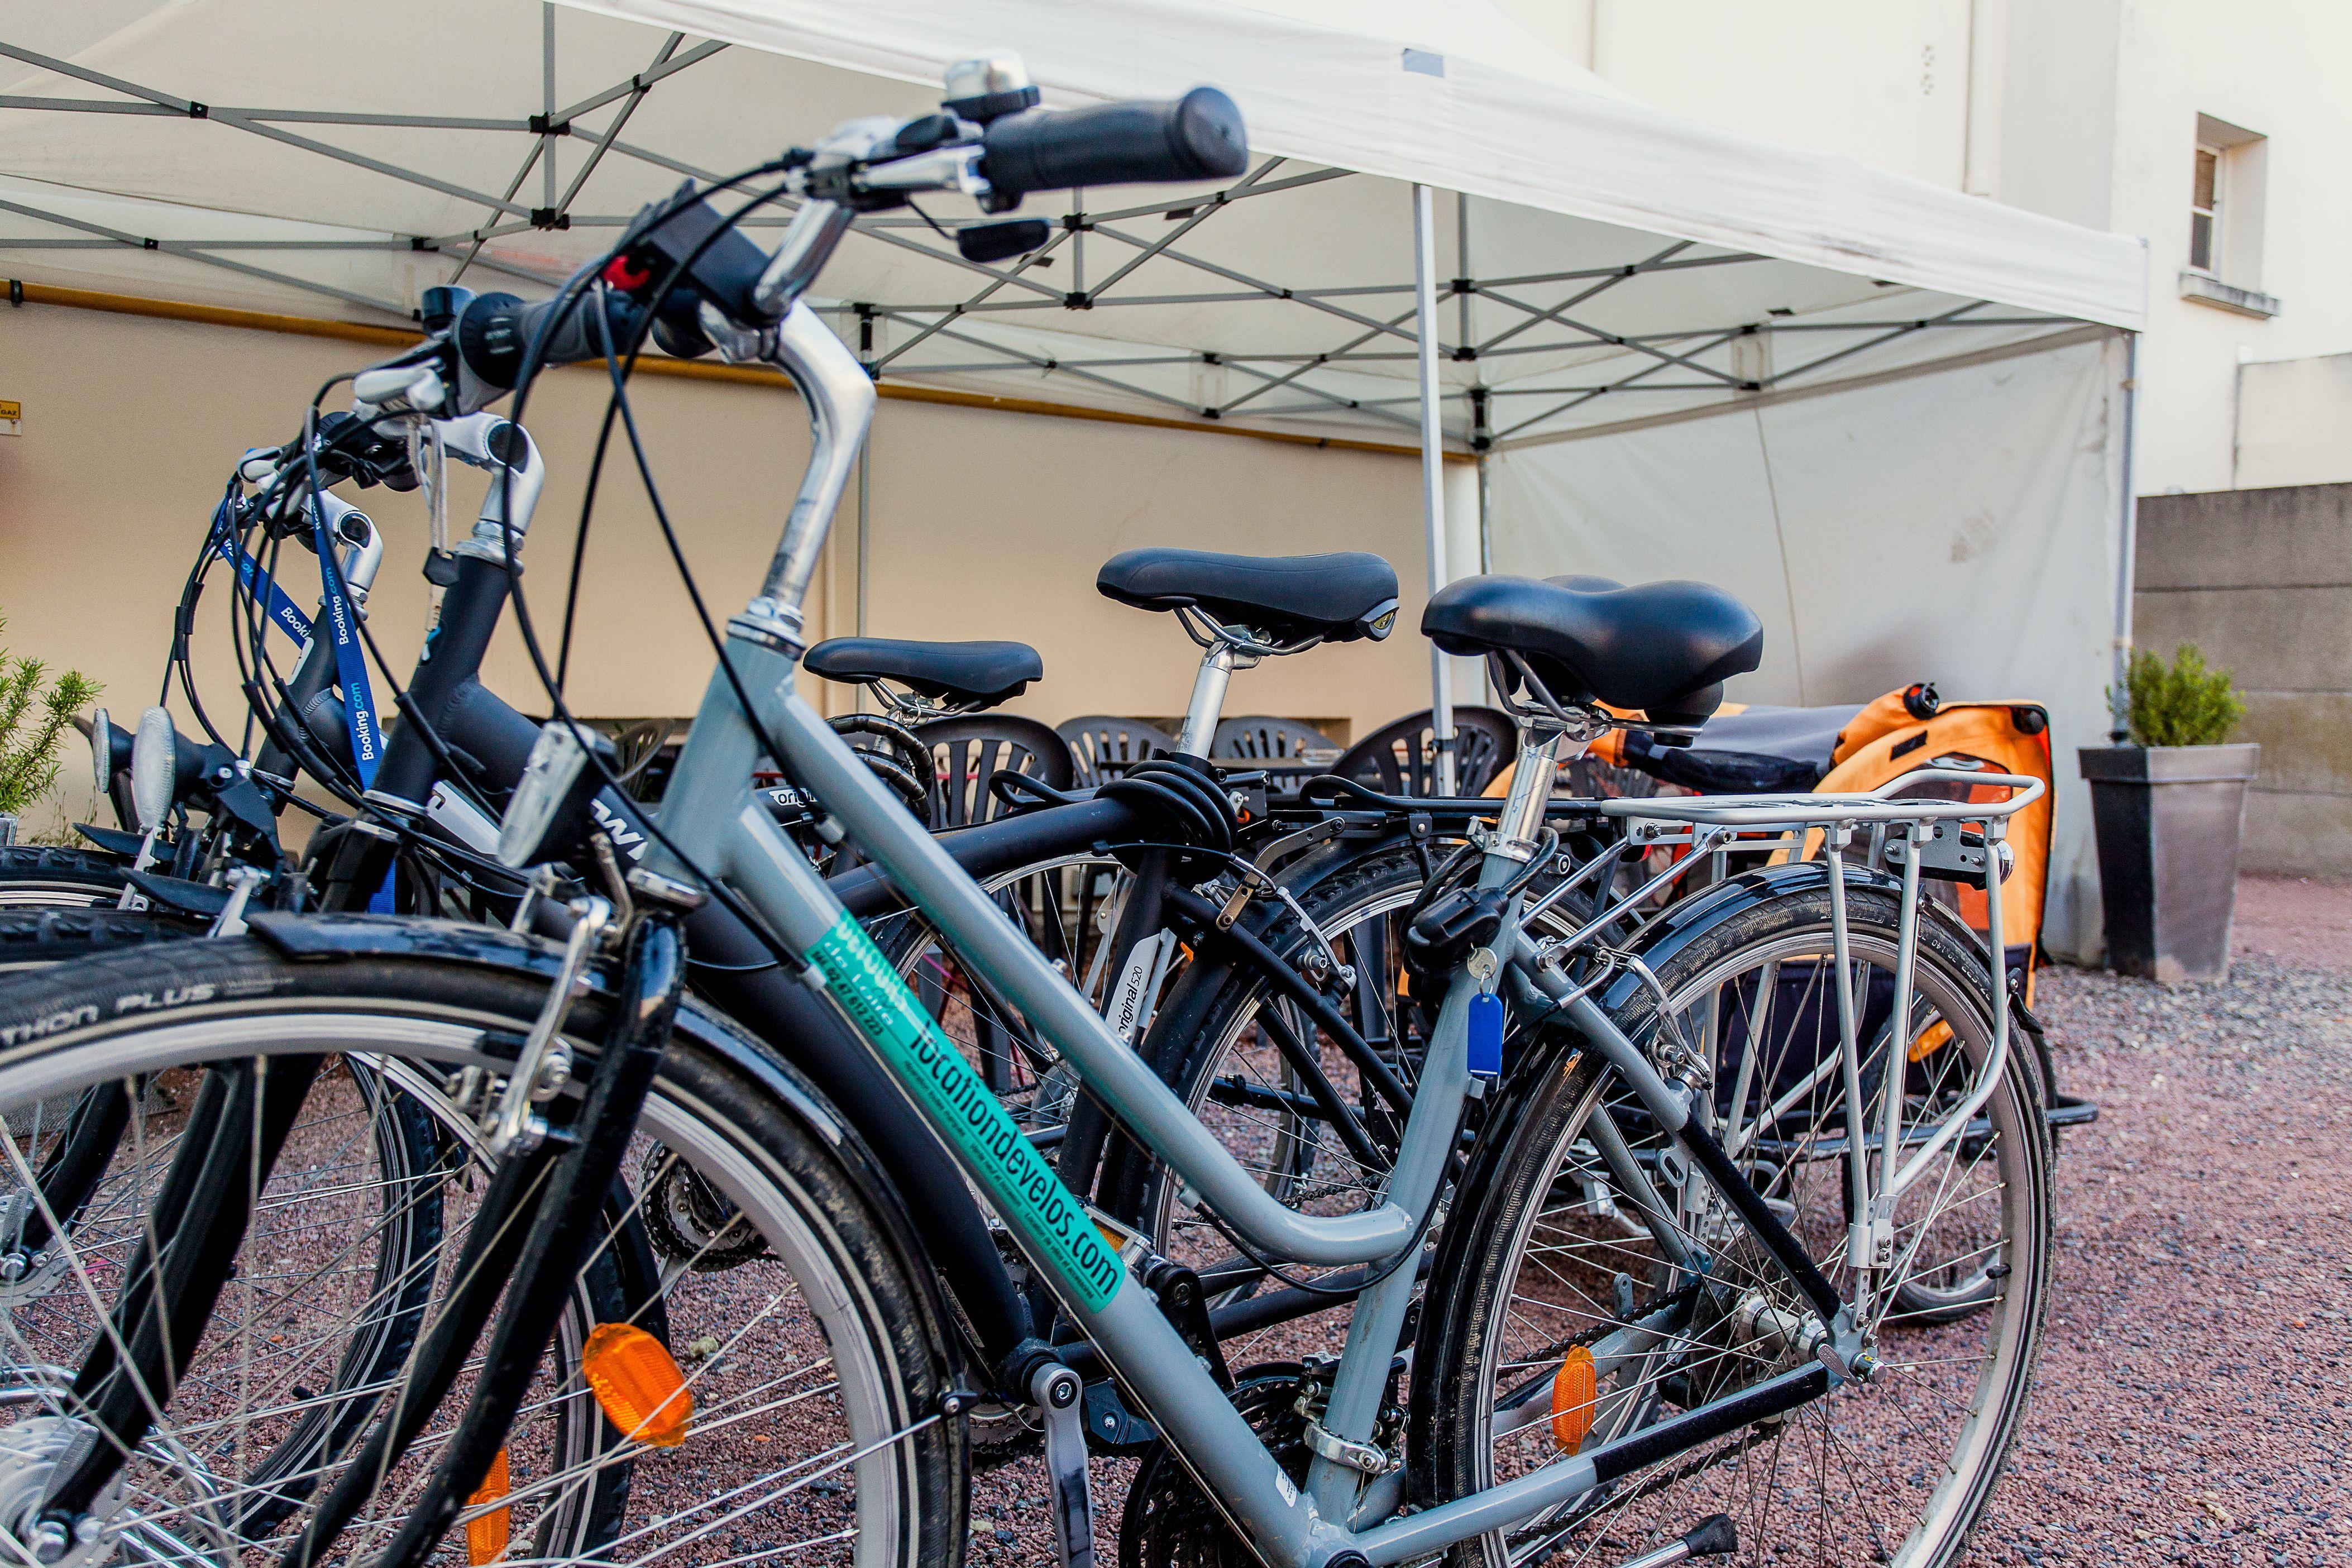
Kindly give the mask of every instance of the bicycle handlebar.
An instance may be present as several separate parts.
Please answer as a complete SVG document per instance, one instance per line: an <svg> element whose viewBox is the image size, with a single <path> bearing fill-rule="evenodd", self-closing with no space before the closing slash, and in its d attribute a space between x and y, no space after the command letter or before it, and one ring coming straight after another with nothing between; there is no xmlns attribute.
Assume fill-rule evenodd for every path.
<svg viewBox="0 0 2352 1568"><path fill-rule="evenodd" d="M541 364L552 366L604 357L609 349L627 343L635 330L639 312L625 297L611 293L563 302L559 299L529 303L509 293L491 293L469 300L453 325L454 341L467 369L483 383L505 391L519 381L526 350L544 326L547 335L541 348ZM604 320L599 323L593 298L602 298ZM561 302L564 310L561 318L548 324Z"/></svg>
<svg viewBox="0 0 2352 1568"><path fill-rule="evenodd" d="M1031 110L996 119L985 130L982 173L998 196L1016 197L1034 191L1122 184L1167 183L1230 177L1244 172L1248 147L1240 110L1226 94L1202 86L1176 100L1118 101L1066 110Z"/></svg>

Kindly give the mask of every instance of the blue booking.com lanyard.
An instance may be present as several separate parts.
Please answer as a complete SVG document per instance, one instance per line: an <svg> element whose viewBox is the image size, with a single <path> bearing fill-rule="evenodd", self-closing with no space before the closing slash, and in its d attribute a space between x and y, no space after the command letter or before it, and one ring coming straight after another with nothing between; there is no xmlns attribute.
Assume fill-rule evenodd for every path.
<svg viewBox="0 0 2352 1568"><path fill-rule="evenodd" d="M313 509L314 539L320 559L324 616L334 643L339 685L342 689L353 754L363 788L372 786L381 759L382 736L350 595L334 555L335 540L328 527L322 509ZM236 571L248 591L265 598L268 617L299 645L310 641L316 629L278 584L240 544L233 521L231 498L224 497L214 519L214 548Z"/></svg>
<svg viewBox="0 0 2352 1568"><path fill-rule="evenodd" d="M334 553L335 541L326 523L324 509L313 508L314 536L320 564L322 611L333 645L354 762L363 788L372 787L382 760L382 735L356 626L356 615ZM299 645L310 641L315 629L273 578L241 547L231 517L231 500L226 497L215 517L215 548L234 568L249 591L265 596L268 617ZM390 876L370 900L371 912L392 912Z"/></svg>
<svg viewBox="0 0 2352 1568"><path fill-rule="evenodd" d="M312 634L312 624L271 576L241 547L232 521L232 500L225 497L214 518L214 543L216 552L235 569L247 591L264 598L268 618L298 645L308 642Z"/></svg>

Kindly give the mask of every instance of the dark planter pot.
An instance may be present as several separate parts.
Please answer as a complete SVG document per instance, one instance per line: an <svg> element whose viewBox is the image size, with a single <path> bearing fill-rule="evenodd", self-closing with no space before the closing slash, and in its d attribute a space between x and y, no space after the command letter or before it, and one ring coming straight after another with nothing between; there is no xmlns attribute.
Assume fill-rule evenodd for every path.
<svg viewBox="0 0 2352 1568"><path fill-rule="evenodd" d="M2245 792L2258 767L2258 743L2207 746L2080 748L2081 773L2090 785L2101 874L2107 965L2119 972L2168 983L2221 979L2227 973Z"/></svg>

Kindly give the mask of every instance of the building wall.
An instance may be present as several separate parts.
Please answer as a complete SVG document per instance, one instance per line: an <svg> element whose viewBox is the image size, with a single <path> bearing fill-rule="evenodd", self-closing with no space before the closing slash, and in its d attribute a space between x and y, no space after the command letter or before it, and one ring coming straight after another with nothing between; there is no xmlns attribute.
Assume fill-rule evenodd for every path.
<svg viewBox="0 0 2352 1568"><path fill-rule="evenodd" d="M1269 554L1348 548L1377 551L1397 564L1405 604L1389 642L1316 649L1235 677L1227 710L1321 720L1358 735L1427 702L1428 647L1415 634L1425 582L1418 459L1156 429L885 401L877 424L871 468L868 628L877 635L944 638L1020 637L1041 649L1047 678L1012 706L1049 722L1083 713L1181 714L1197 654L1172 620L1109 604L1092 586L1100 562L1125 547L1159 542ZM289 439L320 383L377 357L362 344L36 305L0 308L0 395L25 405L24 435L0 442L0 645L102 679L109 710L131 717L156 700L175 603L232 462L248 447ZM761 581L807 453L805 416L782 389L646 376L634 399L665 504L717 619L737 608ZM625 449L615 441L585 559L570 699L583 715L620 718L690 715L713 663ZM542 639L553 647L604 386L598 375L569 371L542 381L526 415L551 469L532 531L526 586ZM423 503L378 489L353 493L387 532L387 552L368 621L391 668L406 674L427 620ZM224 731L241 710L219 577L203 605L194 650L207 704ZM846 505L809 608L814 636L845 634L856 626L855 516ZM526 710L544 710L544 696L510 616L485 667L490 686ZM453 488L452 531L467 528L484 487L471 473ZM89 810L79 756L68 758L65 811ZM309 554L288 548L297 601L314 597ZM809 696L845 710L849 693L810 680ZM1465 465L1453 489L1465 511L1476 499Z"/></svg>
<svg viewBox="0 0 2352 1568"><path fill-rule="evenodd" d="M2352 8L2297 0L2216 7L2175 0L2136 0L2122 6L2113 228L2147 237L2150 245L2150 322L2142 345L2138 490L2142 495L2220 489L2255 481L2232 472L2231 453L2241 443L2277 444L2279 431L2240 426L2234 404L2240 359L2279 361L2352 352L2352 288L2347 288L2343 259L2352 243L2352 210L2344 200L2343 153L2352 142L2352 100L2343 92L2336 63L2352 54ZM2279 315L2261 321L2181 298L2179 279L2189 255L2189 193L2200 113L2265 135L2264 207L2259 280L2247 282L2281 301ZM2352 395L2339 385L2329 390L2328 430L2297 443L2329 479L2352 479L2352 447L2339 433L2352 426Z"/></svg>
<svg viewBox="0 0 2352 1568"><path fill-rule="evenodd" d="M2135 637L2139 646L2168 657L2181 642L2195 643L2215 665L2231 670L2249 710L2237 738L2262 742L2261 769L2247 806L2243 863L2251 870L2352 875L2352 483L2152 497L2140 505Z"/></svg>
<svg viewBox="0 0 2352 1568"><path fill-rule="evenodd" d="M2352 352L2273 362L2251 362L2239 366L2234 468L2237 487L2249 489L2335 483L2352 477Z"/></svg>
<svg viewBox="0 0 2352 1568"><path fill-rule="evenodd" d="M2307 382L2297 418L2281 422L2238 402L2240 361L2284 362L2352 352L2352 295L2341 262L2352 242L2352 205L2342 200L2342 150L2352 143L2352 96L2341 90L2339 62L2352 55L2352 8L2321 0L2255 0L2225 7L2183 0L1930 0L1894 6L1853 0L1502 0L1506 9L1573 59L1655 106L1710 123L1829 152L2069 221L2144 237L2149 245L2150 318L2139 355L2138 493L2352 479L2352 383L2322 375ZM2181 297L2179 274L2189 259L2189 197L2200 113L2264 137L2260 269L2244 273L2225 262L2224 279L2275 297L2284 308L2264 321ZM2267 469L2232 472L2232 452L2265 447Z"/></svg>

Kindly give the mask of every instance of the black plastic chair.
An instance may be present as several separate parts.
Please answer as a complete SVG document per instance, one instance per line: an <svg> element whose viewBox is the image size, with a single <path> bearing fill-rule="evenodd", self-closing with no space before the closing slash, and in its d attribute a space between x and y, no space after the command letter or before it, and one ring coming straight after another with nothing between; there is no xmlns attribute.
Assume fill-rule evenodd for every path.
<svg viewBox="0 0 2352 1568"><path fill-rule="evenodd" d="M1159 729L1136 720L1103 715L1073 718L1054 728L1075 759L1078 786L1091 787L1124 774L1133 765L1174 752L1176 740Z"/></svg>
<svg viewBox="0 0 2352 1568"><path fill-rule="evenodd" d="M1313 727L1293 720L1271 716L1246 716L1223 720L1214 731L1211 750L1212 758L1244 759L1276 764L1298 763L1305 753L1320 751L1336 752L1341 750L1331 739Z"/></svg>
<svg viewBox="0 0 2352 1568"><path fill-rule="evenodd" d="M1278 801L1293 800L1307 779L1328 771L1332 760L1344 749L1315 728L1294 720L1261 715L1227 719L1220 723L1212 740L1212 759L1255 764L1265 772L1268 792Z"/></svg>
<svg viewBox="0 0 2352 1568"><path fill-rule="evenodd" d="M934 832L989 821L1007 808L989 788L989 780L1002 769L1016 770L1052 788L1066 791L1073 788L1076 771L1072 749L1055 731L1036 721L1004 712L945 718L914 727L912 733L931 752L934 766L929 825Z"/></svg>
<svg viewBox="0 0 2352 1568"><path fill-rule="evenodd" d="M1328 772L1370 784L1386 794L1427 796L1436 794L1439 781L1433 712L1425 710L1391 722L1351 746ZM1455 734L1454 792L1457 795L1477 795L1517 756L1517 726L1507 713L1482 706L1465 706L1454 709Z"/></svg>

